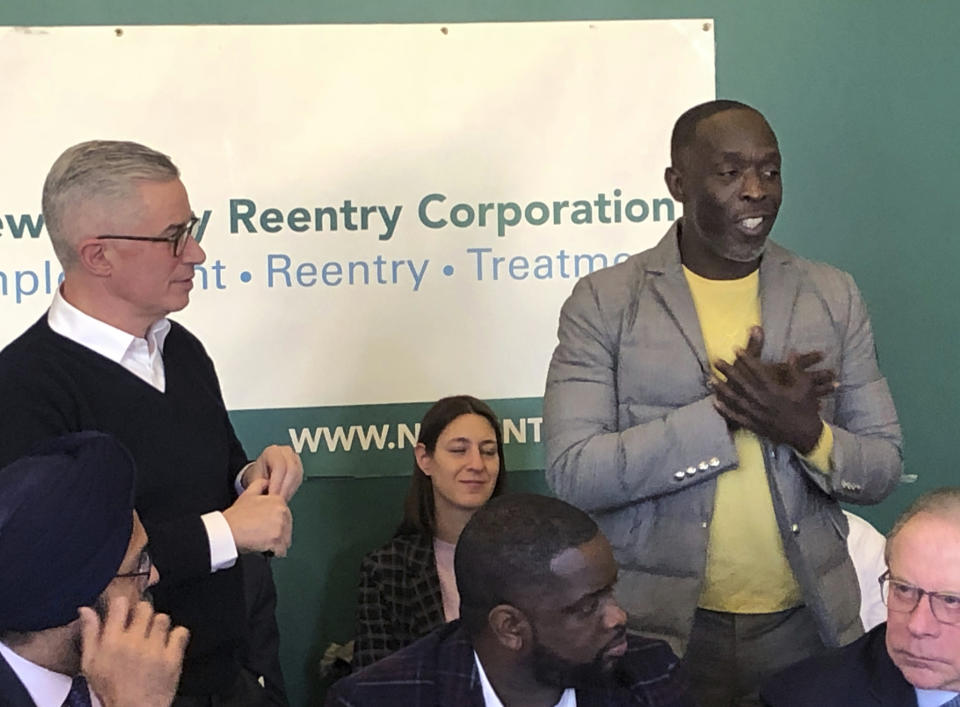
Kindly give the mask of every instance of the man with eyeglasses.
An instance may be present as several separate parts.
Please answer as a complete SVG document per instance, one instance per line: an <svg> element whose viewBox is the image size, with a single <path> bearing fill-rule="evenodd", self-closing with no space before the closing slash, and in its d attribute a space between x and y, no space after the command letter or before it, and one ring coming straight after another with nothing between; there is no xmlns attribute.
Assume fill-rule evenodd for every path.
<svg viewBox="0 0 960 707"><path fill-rule="evenodd" d="M65 276L47 313L0 354L0 465L18 457L39 439L72 431L99 430L113 434L130 450L138 466L136 507L151 539L152 555L162 578L154 592L157 607L191 630L192 638L184 666L177 705L236 705L285 703L278 656L273 581L262 552L284 555L291 541L292 519L287 503L302 482L301 461L289 446L269 446L250 463L229 421L214 366L199 340L166 316L187 306L196 266L206 257L193 235L196 220L178 169L167 156L135 142L91 141L68 148L53 164L43 188L43 219ZM260 636L248 642L247 612L257 616ZM245 579L248 595L264 599L257 607L245 607Z"/></svg>
<svg viewBox="0 0 960 707"><path fill-rule="evenodd" d="M919 497L897 521L888 536L886 556L889 569L879 579L887 609L887 621L848 646L798 664L770 680L760 693L765 703L773 707L895 706L926 707L960 707L960 520L960 487L938 489Z"/></svg>
<svg viewBox="0 0 960 707"><path fill-rule="evenodd" d="M129 452L110 435L83 431L45 441L31 452L0 470L0 705L7 707L127 707L167 707L173 699L189 634L184 627L172 627L169 616L155 613L147 599L147 589L158 581L147 550L148 537L133 507L135 466Z"/></svg>

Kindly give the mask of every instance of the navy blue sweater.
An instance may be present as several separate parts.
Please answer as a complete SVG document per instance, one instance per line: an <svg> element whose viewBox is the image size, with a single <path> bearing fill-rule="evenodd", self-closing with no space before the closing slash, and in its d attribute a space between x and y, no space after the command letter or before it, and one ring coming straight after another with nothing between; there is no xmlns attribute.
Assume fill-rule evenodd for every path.
<svg viewBox="0 0 960 707"><path fill-rule="evenodd" d="M213 364L197 338L175 322L165 341L163 353L167 391L161 392L110 360L50 330L45 315L0 353L0 467L29 451L41 438L90 429L113 434L129 448L137 464L136 507L149 536L149 549L162 578L153 591L156 608L170 614L174 622L190 628L191 634L180 690L184 694L205 694L229 685L236 676L238 654L245 642L245 617L242 579L238 567L211 574L208 539L200 515L227 508L234 500L233 479L248 460L228 418Z"/></svg>

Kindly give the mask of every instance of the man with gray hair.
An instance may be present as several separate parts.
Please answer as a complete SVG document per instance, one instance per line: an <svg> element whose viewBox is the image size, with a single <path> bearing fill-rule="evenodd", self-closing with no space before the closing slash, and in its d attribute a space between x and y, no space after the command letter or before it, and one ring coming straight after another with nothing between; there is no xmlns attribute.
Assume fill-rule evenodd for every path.
<svg viewBox="0 0 960 707"><path fill-rule="evenodd" d="M291 541L292 520L287 503L303 479L300 460L290 447L270 446L250 463L229 421L212 361L194 335L165 317L187 306L196 266L206 257L193 235L197 222L177 168L166 155L133 142L91 141L68 148L53 165L43 188L43 215L65 277L47 313L0 353L0 466L23 454L37 439L78 430L99 430L113 434L131 450L138 467L136 506L150 537L152 555L162 577L154 592L156 606L192 632L185 663L177 705L260 704L270 695L284 700L277 660L267 667L249 664L242 570L251 568L273 594L272 581L261 552L284 555ZM272 606L267 619L276 635Z"/></svg>
<svg viewBox="0 0 960 707"><path fill-rule="evenodd" d="M777 707L844 707L848 705L879 706L957 707L960 703L960 487L941 488L921 496L901 515L888 535L885 555L889 569L879 579L887 609L887 620L850 645L796 665L771 679L760 693L765 703Z"/></svg>

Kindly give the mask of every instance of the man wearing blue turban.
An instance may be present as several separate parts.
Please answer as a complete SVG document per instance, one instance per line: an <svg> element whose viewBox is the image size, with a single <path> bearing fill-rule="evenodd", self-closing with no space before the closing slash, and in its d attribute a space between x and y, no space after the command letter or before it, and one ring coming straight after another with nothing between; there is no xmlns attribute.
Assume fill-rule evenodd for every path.
<svg viewBox="0 0 960 707"><path fill-rule="evenodd" d="M128 451L111 436L93 432L80 432L45 441L30 454L0 469L0 628L0 703L5 707L91 707L135 704L142 707L167 706L173 700L189 632L181 627L171 629L169 616L155 613L146 598L148 588L159 580L147 550L147 535L134 509L134 463Z"/></svg>

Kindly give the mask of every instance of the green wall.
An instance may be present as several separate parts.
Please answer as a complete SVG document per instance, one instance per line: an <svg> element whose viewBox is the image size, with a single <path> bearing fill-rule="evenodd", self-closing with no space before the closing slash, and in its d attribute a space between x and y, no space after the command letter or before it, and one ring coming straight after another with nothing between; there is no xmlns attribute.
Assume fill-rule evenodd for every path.
<svg viewBox="0 0 960 707"><path fill-rule="evenodd" d="M773 236L805 256L833 263L855 274L870 307L882 366L890 381L905 433L906 472L920 478L863 515L884 529L909 500L925 489L954 482L952 439L958 428L953 413L960 383L951 343L960 331L960 309L953 301L953 271L960 260L960 243L947 210L955 211L960 145L955 133L960 111L960 55L954 29L960 25L960 4L952 0L921 1L783 0L592 0L511 0L407 2L400 0L168 0L159 3L124 0L1 0L0 25L108 24L431 22L708 17L716 18L718 96L737 98L759 106L777 131L784 156L785 204ZM295 543L289 558L274 563L281 603L282 656L294 705L318 703L314 665L327 642L350 638L356 570L361 553L383 541L394 524L405 480L313 479L306 483L294 501ZM513 488L544 489L540 473L512 474ZM637 71L670 72L670 66L638 66ZM5 111L16 110L16 96L4 96Z"/></svg>

